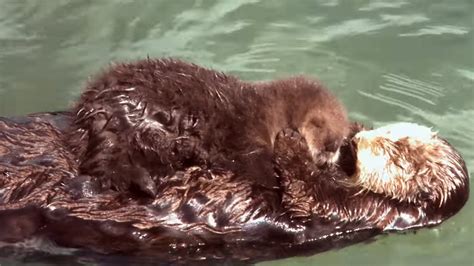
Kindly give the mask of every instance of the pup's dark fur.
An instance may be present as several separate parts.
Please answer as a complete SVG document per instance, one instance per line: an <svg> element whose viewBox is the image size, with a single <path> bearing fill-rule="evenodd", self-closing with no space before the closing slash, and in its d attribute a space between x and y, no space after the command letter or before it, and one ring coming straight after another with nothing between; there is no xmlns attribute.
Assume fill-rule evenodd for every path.
<svg viewBox="0 0 474 266"><path fill-rule="evenodd" d="M332 161L349 129L345 111L337 99L327 90L314 80L300 76L281 80L259 83L248 83L231 76L181 61L169 59L155 60L148 59L134 63L116 65L102 74L89 84L76 106L74 126L68 141L79 157L81 174L99 178L104 188L112 187L119 190L129 189L131 184L153 195L160 177L192 165L227 168L256 178L255 182L268 187L276 186L273 168L273 147L276 135L284 129L297 130L306 140L316 165L320 166Z"/></svg>

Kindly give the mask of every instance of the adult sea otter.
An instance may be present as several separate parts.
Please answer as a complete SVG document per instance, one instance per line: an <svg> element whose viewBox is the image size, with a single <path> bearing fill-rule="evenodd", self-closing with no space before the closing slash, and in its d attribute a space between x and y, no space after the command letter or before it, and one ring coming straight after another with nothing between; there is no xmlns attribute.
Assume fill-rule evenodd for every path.
<svg viewBox="0 0 474 266"><path fill-rule="evenodd" d="M68 139L71 129L77 129L78 109L70 113L38 114L20 118L0 118L0 230L0 241L14 243L33 237L46 237L61 246L82 248L108 254L115 253L144 257L148 256L177 263L229 261L246 263L298 255L310 254L366 240L384 232L397 231L436 225L458 212L467 200L469 187L467 170L459 153L444 140L428 128L405 123L369 130L357 124L351 124L340 147L329 151L340 156L324 156L338 160L324 159L325 163L319 164L308 137L296 127L287 127L277 131L271 144L276 186L268 186L256 172L203 164L189 165L166 174L153 181L154 191L144 197L135 190L103 186L103 180L92 175L81 174L81 159L70 148ZM98 123L92 129L102 129L114 121L105 120L106 124ZM114 134L106 134L100 137L113 139ZM157 115L159 121L165 121L166 116ZM146 153L136 160L146 160Z"/></svg>

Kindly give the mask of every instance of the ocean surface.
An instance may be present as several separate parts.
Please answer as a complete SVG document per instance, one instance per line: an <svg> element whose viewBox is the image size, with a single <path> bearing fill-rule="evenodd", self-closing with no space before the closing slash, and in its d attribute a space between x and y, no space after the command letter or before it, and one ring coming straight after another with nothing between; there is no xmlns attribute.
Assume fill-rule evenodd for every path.
<svg viewBox="0 0 474 266"><path fill-rule="evenodd" d="M125 0L95 1L76 0L32 1L4 0L0 2L0 116L20 115L33 112L65 110L78 95L89 77L112 62L149 57L174 56L236 75L246 80L264 80L304 73L318 78L336 93L346 105L351 118L369 125L377 126L398 121L411 121L432 127L459 149L465 158L471 177L474 173L474 0L441 1L427 0L356 0L352 1L334 0L265 1L261 0L129 1ZM308 257L300 257L262 263L266 266L285 265L474 265L474 198L467 205L459 214L434 229L419 230L416 234L392 235L384 236L369 244L361 244ZM36 261L10 258L0 258L0 265L33 265Z"/></svg>

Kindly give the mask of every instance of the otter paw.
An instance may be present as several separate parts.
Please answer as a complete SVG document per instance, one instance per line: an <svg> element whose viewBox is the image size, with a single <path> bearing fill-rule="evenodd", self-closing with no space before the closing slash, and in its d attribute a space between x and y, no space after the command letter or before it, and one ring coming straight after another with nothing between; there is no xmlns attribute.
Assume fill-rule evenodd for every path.
<svg viewBox="0 0 474 266"><path fill-rule="evenodd" d="M274 147L274 164L275 168L282 180L295 178L298 179L305 180L310 176L312 160L306 141L297 131L290 129L283 129L277 136Z"/></svg>
<svg viewBox="0 0 474 266"><path fill-rule="evenodd" d="M304 140L303 136L297 131L293 129L289 128L285 128L278 133L276 137L277 140L284 141L288 143L292 143L295 144L302 140Z"/></svg>
<svg viewBox="0 0 474 266"><path fill-rule="evenodd" d="M292 161L304 161L310 158L309 148L305 139L298 131L288 128L284 129L278 133L274 143L274 153L276 158L286 158Z"/></svg>

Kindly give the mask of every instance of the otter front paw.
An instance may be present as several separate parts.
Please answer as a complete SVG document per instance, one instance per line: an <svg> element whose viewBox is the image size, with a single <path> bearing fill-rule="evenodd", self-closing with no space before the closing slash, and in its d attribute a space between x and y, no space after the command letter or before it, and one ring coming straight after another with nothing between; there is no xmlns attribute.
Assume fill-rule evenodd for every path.
<svg viewBox="0 0 474 266"><path fill-rule="evenodd" d="M289 149L287 148L299 150L300 149L306 149L307 151L308 147L306 141L302 135L296 130L289 128L285 128L278 133L275 140L275 150L277 150L282 148Z"/></svg>
<svg viewBox="0 0 474 266"><path fill-rule="evenodd" d="M283 129L276 137L274 149L274 159L276 170L279 174L279 181L282 192L282 205L285 210L285 212L292 222L300 223L304 223L310 219L312 212L312 203L314 200L314 184L311 179L314 166L306 141L299 132L291 129Z"/></svg>
<svg viewBox="0 0 474 266"><path fill-rule="evenodd" d="M307 175L311 175L309 174L312 163L312 159L306 141L298 131L288 128L278 132L274 145L274 160L277 171L286 175L302 178Z"/></svg>

